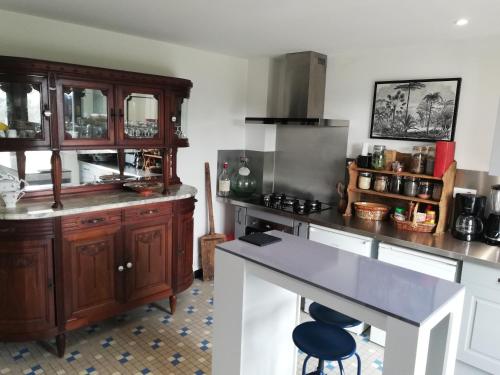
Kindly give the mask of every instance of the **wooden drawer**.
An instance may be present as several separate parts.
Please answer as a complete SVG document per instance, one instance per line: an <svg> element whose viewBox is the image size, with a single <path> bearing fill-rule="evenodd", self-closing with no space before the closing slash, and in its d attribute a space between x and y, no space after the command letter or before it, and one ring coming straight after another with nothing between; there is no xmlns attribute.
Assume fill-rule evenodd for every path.
<svg viewBox="0 0 500 375"><path fill-rule="evenodd" d="M0 238L8 238L14 236L32 237L37 236L54 236L54 219L34 219L32 220L0 220Z"/></svg>
<svg viewBox="0 0 500 375"><path fill-rule="evenodd" d="M74 215L63 217L62 222L62 227L63 231L67 231L85 229L92 228L104 225L120 223L121 221L121 210L117 209L117 210L98 211L84 214Z"/></svg>
<svg viewBox="0 0 500 375"><path fill-rule="evenodd" d="M124 210L124 220L127 222L149 219L162 216L167 216L172 214L172 205L169 201L164 203L159 203L143 205L135 206Z"/></svg>

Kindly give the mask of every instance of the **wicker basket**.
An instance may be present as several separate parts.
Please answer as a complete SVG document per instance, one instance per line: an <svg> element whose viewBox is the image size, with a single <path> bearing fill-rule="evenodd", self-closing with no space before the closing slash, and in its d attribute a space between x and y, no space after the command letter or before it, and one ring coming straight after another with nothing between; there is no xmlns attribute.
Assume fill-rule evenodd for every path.
<svg viewBox="0 0 500 375"><path fill-rule="evenodd" d="M377 221L385 219L391 207L381 204L377 203L365 202L355 202L354 204L356 216L362 219L366 220L370 220Z"/></svg>
<svg viewBox="0 0 500 375"><path fill-rule="evenodd" d="M393 215L391 215L391 218L395 225L398 230L402 230L409 231L424 233L429 233L433 232L436 226L436 224L421 223L415 223L411 221L400 221L395 219Z"/></svg>

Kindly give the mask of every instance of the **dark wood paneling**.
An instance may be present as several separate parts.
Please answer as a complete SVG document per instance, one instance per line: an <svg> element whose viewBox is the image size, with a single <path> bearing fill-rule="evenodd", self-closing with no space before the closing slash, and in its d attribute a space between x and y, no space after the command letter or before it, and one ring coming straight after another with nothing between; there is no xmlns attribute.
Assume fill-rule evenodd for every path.
<svg viewBox="0 0 500 375"><path fill-rule="evenodd" d="M175 216L174 239L174 246L173 250L175 283L174 288L175 293L177 294L188 288L193 283L193 271L192 267L193 261L193 223L194 199L187 199L189 200L176 201Z"/></svg>
<svg viewBox="0 0 500 375"><path fill-rule="evenodd" d="M127 291L127 300L132 301L153 295L159 293L172 293L171 270L171 251L172 221L170 216L154 219L138 224L130 225L126 227L126 251L125 259Z"/></svg>
<svg viewBox="0 0 500 375"><path fill-rule="evenodd" d="M0 338L5 334L30 334L55 328L54 299L54 287L52 261L52 238L43 240L33 240L1 241L0 258Z"/></svg>
<svg viewBox="0 0 500 375"><path fill-rule="evenodd" d="M65 310L66 320L82 318L117 308L122 299L122 284L123 272L117 272L119 266L122 266L122 252L121 233L119 225L109 225L93 229L81 230L63 234L63 257L65 301Z"/></svg>

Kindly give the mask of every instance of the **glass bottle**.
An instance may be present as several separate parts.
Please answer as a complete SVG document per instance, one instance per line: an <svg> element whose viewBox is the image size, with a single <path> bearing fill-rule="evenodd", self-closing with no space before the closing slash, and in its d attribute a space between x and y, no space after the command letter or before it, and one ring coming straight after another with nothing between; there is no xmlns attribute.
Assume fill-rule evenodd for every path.
<svg viewBox="0 0 500 375"><path fill-rule="evenodd" d="M228 171L228 162L224 162L223 167L223 169L219 176L218 181L218 195L224 197L225 197L229 196L230 192L230 179Z"/></svg>
<svg viewBox="0 0 500 375"><path fill-rule="evenodd" d="M231 184L231 188L236 195L242 197L248 197L252 195L256 190L256 185L257 185L255 177L252 175L251 171L248 167L248 157L240 157L240 167L236 175L234 180L234 184Z"/></svg>
<svg viewBox="0 0 500 375"><path fill-rule="evenodd" d="M372 157L372 168L377 170L381 170L385 169L385 155L384 150L385 152L385 146L383 145L374 145L374 149Z"/></svg>

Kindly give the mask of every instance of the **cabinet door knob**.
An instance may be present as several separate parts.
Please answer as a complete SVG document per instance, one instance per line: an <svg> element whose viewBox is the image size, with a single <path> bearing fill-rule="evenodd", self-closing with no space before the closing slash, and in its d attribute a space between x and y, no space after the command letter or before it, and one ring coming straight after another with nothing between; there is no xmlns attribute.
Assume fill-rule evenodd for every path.
<svg viewBox="0 0 500 375"><path fill-rule="evenodd" d="M127 270L128 269L131 269L133 266L134 265L130 262L129 261L126 265Z"/></svg>
<svg viewBox="0 0 500 375"><path fill-rule="evenodd" d="M171 119L171 120L174 124L177 120L177 117L176 116L172 116Z"/></svg>
<svg viewBox="0 0 500 375"><path fill-rule="evenodd" d="M121 264L119 267L118 265L118 270L119 272L123 272L124 270L124 268Z"/></svg>
<svg viewBox="0 0 500 375"><path fill-rule="evenodd" d="M49 110L45 110L43 113L43 115L47 118L51 117L52 116L52 112Z"/></svg>

